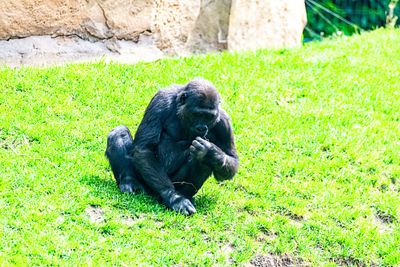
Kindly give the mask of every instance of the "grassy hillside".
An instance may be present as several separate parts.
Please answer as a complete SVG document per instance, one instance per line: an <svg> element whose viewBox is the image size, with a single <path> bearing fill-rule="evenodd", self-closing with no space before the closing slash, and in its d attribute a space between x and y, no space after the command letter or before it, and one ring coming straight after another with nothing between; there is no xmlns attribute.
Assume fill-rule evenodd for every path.
<svg viewBox="0 0 400 267"><path fill-rule="evenodd" d="M195 265L262 263L267 260L318 265L353 264L400 265L400 31L378 30L353 37L308 44L298 49L216 54L180 59L170 59L134 66L114 64L75 64L46 68L0 69L0 262L8 264L92 264L121 265L139 263L154 265L190 264ZM152 198L141 194L123 194L118 191L104 154L107 133L115 126L123 123L135 132L147 104L158 88L174 83L184 83L197 76L211 80L219 90L223 99L222 105L231 116L241 164L239 173L233 180L219 184L210 178L195 198L198 213L186 218L167 210Z"/></svg>

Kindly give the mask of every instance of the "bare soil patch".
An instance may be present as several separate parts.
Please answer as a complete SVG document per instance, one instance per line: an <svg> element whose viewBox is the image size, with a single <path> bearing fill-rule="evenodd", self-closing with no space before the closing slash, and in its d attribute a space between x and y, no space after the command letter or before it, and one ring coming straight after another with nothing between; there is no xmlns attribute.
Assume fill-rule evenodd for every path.
<svg viewBox="0 0 400 267"><path fill-rule="evenodd" d="M303 260L303 259L290 256L286 255L260 255L260 254L255 256L255 258L251 260L249 265L247 266L266 267L278 267L297 266L311 266L311 265Z"/></svg>
<svg viewBox="0 0 400 267"><path fill-rule="evenodd" d="M90 205L84 210L84 211L86 215L91 223L100 223L104 222L104 212L100 206Z"/></svg>

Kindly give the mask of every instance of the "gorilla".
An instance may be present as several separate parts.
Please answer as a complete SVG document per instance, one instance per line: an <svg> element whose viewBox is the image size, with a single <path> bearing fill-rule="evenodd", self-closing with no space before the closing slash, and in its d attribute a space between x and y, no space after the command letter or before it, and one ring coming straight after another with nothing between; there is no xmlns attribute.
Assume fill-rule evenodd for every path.
<svg viewBox="0 0 400 267"><path fill-rule="evenodd" d="M208 177L213 174L217 181L232 179L238 170L239 161L234 142L234 138L229 115L219 106L220 98L216 88L209 81L202 79L195 79L184 85L173 85L169 88L159 90L152 99L147 107L134 139L126 126L121 125L115 128L108 134L106 154L118 186L121 192L129 192L140 191L158 197L164 203L166 207L184 215L189 215L196 212L193 201L193 197L199 190Z"/></svg>

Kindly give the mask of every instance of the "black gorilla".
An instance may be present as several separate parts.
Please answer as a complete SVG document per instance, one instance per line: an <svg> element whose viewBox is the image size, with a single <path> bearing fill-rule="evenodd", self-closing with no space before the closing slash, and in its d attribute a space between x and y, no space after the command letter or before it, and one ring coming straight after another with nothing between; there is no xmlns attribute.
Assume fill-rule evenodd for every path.
<svg viewBox="0 0 400 267"><path fill-rule="evenodd" d="M196 212L192 198L211 174L219 181L230 179L238 172L239 161L235 147L233 134L229 117L225 111L219 107L220 99L217 90L209 81L202 79L196 79L184 85L175 85L169 88L161 89L152 99L147 108L133 140L129 129L122 125L115 128L108 134L106 154L120 190L124 192L142 191L149 194L160 196L167 207L183 214L188 215Z"/></svg>

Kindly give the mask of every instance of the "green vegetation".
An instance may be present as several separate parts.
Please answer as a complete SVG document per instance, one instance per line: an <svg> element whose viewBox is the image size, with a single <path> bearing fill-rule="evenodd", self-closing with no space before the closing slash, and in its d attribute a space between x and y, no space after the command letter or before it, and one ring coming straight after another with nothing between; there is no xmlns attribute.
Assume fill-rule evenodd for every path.
<svg viewBox="0 0 400 267"><path fill-rule="evenodd" d="M139 263L154 265L182 265L242 264L249 262L257 255L273 255L316 265L361 264L395 265L400 264L400 48L400 30L380 30L351 37L312 43L297 49L215 54L134 65L104 64L75 64L45 68L0 69L0 263L21 265L32 264L76 265L84 264L121 265ZM238 152L241 160L240 170L234 180L219 184L210 178L195 199L198 213L187 218L167 210L152 198L141 194L123 194L118 191L104 155L107 134L115 125L124 124L135 132L147 104L158 88L174 83L183 83L198 76L211 80L219 90L223 99L222 105L232 117Z"/></svg>
<svg viewBox="0 0 400 267"><path fill-rule="evenodd" d="M398 4L398 0L356 0L306 0L307 14L307 25L309 30L304 31L304 35L305 39L314 38L320 39L316 33L320 34L323 33L323 36L329 36L338 32L339 31L346 35L350 35L361 30L369 30L384 26L388 23L391 24L396 24L396 17L400 16L400 5ZM392 21L387 21L387 17L390 13L389 5L392 5ZM340 16L346 20L347 22L337 18L328 11L330 11ZM400 21L397 19L397 25L400 25Z"/></svg>

